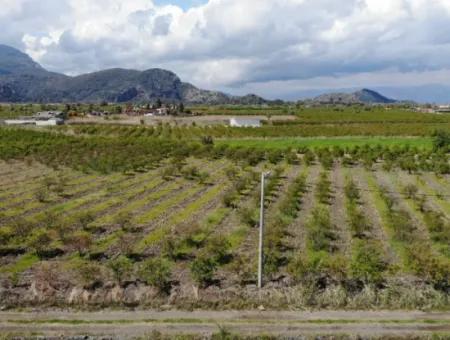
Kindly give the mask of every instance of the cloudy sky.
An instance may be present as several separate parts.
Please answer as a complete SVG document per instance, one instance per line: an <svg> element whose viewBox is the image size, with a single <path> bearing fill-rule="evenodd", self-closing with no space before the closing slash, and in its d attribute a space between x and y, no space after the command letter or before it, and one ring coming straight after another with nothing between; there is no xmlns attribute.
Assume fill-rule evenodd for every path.
<svg viewBox="0 0 450 340"><path fill-rule="evenodd" d="M252 92L271 98L290 98L305 90L334 89L360 87L420 86L430 84L450 85L450 0L152 0L0 0L0 43L11 45L26 52L47 69L74 75L114 67L141 69L160 67L174 71L184 80L204 88L222 90L237 94Z"/></svg>

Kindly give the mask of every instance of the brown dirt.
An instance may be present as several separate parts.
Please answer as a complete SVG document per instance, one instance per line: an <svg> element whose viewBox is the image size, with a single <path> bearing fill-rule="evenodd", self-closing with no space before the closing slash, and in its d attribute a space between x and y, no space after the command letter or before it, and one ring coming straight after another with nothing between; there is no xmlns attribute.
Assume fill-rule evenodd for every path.
<svg viewBox="0 0 450 340"><path fill-rule="evenodd" d="M373 237L381 242L383 246L387 261L391 264L399 263L398 255L396 254L394 250L389 244L389 238L385 231L385 229L383 226L383 221L379 211L376 207L371 194L369 191L369 187L364 173L365 170L361 168L353 168L350 173L353 179L360 189L362 208L365 215L368 218L372 228Z"/></svg>
<svg viewBox="0 0 450 340"><path fill-rule="evenodd" d="M290 235L288 242L289 247L293 249L294 252L302 251L306 249L306 224L308 220L309 216L311 212L314 207L315 201L315 186L317 182L320 175L320 168L318 165L314 165L309 168L308 175L306 182L306 188L307 192L304 193L301 201L300 210L296 219L291 225L288 230L288 232Z"/></svg>
<svg viewBox="0 0 450 340"><path fill-rule="evenodd" d="M337 232L338 239L336 244L340 251L347 257L351 257L351 235L348 223L346 211L344 187L345 187L345 179L342 170L343 170L340 164L336 163L333 168L330 178L332 183L333 195L330 211L331 216L331 220L335 227Z"/></svg>

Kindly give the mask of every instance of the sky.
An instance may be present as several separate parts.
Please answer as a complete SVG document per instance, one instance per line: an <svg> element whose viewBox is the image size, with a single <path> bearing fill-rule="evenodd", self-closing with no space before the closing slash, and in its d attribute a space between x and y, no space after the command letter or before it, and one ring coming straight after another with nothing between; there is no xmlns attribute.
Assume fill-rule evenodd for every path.
<svg viewBox="0 0 450 340"><path fill-rule="evenodd" d="M430 84L450 86L450 0L188 0L0 0L0 42L18 48L27 53L48 70L74 75L115 67L143 70L158 67L174 71L183 80L202 88L219 90L235 94L256 93L267 98L291 99L312 91L320 92L326 89L412 87L419 88Z"/></svg>

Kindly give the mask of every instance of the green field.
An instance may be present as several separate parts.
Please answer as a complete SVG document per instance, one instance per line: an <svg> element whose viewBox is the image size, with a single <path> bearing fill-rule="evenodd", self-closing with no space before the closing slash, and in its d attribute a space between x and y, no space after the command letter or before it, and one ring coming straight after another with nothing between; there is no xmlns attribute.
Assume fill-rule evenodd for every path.
<svg viewBox="0 0 450 340"><path fill-rule="evenodd" d="M332 138L317 137L315 138L278 138L256 139L222 139L216 140L216 145L227 145L233 147L246 147L266 149L292 149L305 147L310 148L325 148L337 146L344 148L353 148L357 146L362 146L367 145L372 147L376 146L391 147L399 146L401 147L408 146L426 150L432 149L432 137L354 137Z"/></svg>

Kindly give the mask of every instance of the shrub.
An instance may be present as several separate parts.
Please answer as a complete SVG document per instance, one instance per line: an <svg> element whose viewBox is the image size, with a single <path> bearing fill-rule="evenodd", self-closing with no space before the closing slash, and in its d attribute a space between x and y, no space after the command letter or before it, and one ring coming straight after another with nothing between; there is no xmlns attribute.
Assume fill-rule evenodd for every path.
<svg viewBox="0 0 450 340"><path fill-rule="evenodd" d="M48 230L44 229L39 229L34 232L31 236L28 242L28 246L34 251L37 256L42 257L40 258L45 257L45 253L49 250L50 244L53 242L54 238L53 236Z"/></svg>
<svg viewBox="0 0 450 340"><path fill-rule="evenodd" d="M233 166L232 166L225 168L225 173L228 179L231 181L235 180L237 177L239 172L237 168Z"/></svg>
<svg viewBox="0 0 450 340"><path fill-rule="evenodd" d="M27 237L30 233L33 230L34 226L32 223L27 220L23 218L17 218L13 223L12 228L15 235L23 239Z"/></svg>
<svg viewBox="0 0 450 340"><path fill-rule="evenodd" d="M331 196L331 183L328 178L328 174L324 172L320 175L320 179L317 185L316 191L316 195L320 202L320 203L325 204L329 204L330 202L329 203Z"/></svg>
<svg viewBox="0 0 450 340"><path fill-rule="evenodd" d="M356 279L362 281L367 284L380 284L383 280L383 272L387 269L387 265L383 259L382 246L379 242L371 241L356 240L354 241L352 258L350 268L351 276Z"/></svg>
<svg viewBox="0 0 450 340"><path fill-rule="evenodd" d="M239 211L239 215L242 222L243 223L251 227L255 227L258 225L259 219L257 215L257 211L256 209L252 209L248 207L242 207Z"/></svg>
<svg viewBox="0 0 450 340"><path fill-rule="evenodd" d="M312 152L308 150L305 154L304 153L303 159L306 165L309 166L315 163L316 158L313 152Z"/></svg>
<svg viewBox="0 0 450 340"><path fill-rule="evenodd" d="M448 150L450 147L450 133L446 131L442 130L440 131L436 131L434 134L433 142L433 146L434 150Z"/></svg>
<svg viewBox="0 0 450 340"><path fill-rule="evenodd" d="M403 192L404 196L408 199L416 199L418 191L418 189L416 185L412 184L409 184L405 186Z"/></svg>
<svg viewBox="0 0 450 340"><path fill-rule="evenodd" d="M10 239L14 236L14 232L12 228L10 227L2 226L4 227L0 227L0 244L4 245L8 243Z"/></svg>
<svg viewBox="0 0 450 340"><path fill-rule="evenodd" d="M198 175L198 180L200 184L205 184L210 177L210 174L207 172L200 172Z"/></svg>
<svg viewBox="0 0 450 340"><path fill-rule="evenodd" d="M396 240L403 242L410 242L414 240L414 233L415 229L414 224L411 220L410 216L406 211L400 210L401 211L390 212L390 222L394 229L394 236Z"/></svg>
<svg viewBox="0 0 450 340"><path fill-rule="evenodd" d="M162 292L166 293L170 291L170 281L172 273L171 267L171 263L167 260L163 258L153 258L155 259L150 259L142 263L140 270L140 275L143 280L148 284L153 286L157 288Z"/></svg>
<svg viewBox="0 0 450 340"><path fill-rule="evenodd" d="M85 231L77 231L70 237L69 238L69 243L70 247L78 252L80 256L84 255L89 251L92 244L93 243L91 234Z"/></svg>
<svg viewBox="0 0 450 340"><path fill-rule="evenodd" d="M319 207L313 210L311 218L308 222L308 240L309 246L312 250L317 251L333 251L331 243L335 238L335 236L331 229L331 222L329 212L325 208Z"/></svg>
<svg viewBox="0 0 450 340"><path fill-rule="evenodd" d="M355 202L359 200L360 198L360 193L358 188L356 184L351 180L349 180L346 185L345 188L345 194L348 200L352 202Z"/></svg>
<svg viewBox="0 0 450 340"><path fill-rule="evenodd" d="M217 264L223 264L228 262L230 256L229 251L231 247L229 242L226 237L219 235L209 239L206 250Z"/></svg>
<svg viewBox="0 0 450 340"><path fill-rule="evenodd" d="M168 166L164 168L160 171L160 173L161 177L166 181L167 181L174 177L178 174L178 171L176 167L174 166Z"/></svg>
<svg viewBox="0 0 450 340"><path fill-rule="evenodd" d="M359 210L356 205L352 204L348 204L347 211L351 229L352 233L354 237L361 238L365 237L367 232L370 231L370 226L364 214L360 211Z"/></svg>
<svg viewBox="0 0 450 340"><path fill-rule="evenodd" d="M185 179L192 180L193 180L199 177L200 173L198 168L195 166L190 166L183 168L181 171L181 173Z"/></svg>
<svg viewBox="0 0 450 340"><path fill-rule="evenodd" d="M85 288L89 288L93 286L98 283L102 283L105 279L104 272L104 268L100 265L96 263L87 261L77 261L71 268L76 274L77 278L80 282Z"/></svg>
<svg viewBox="0 0 450 340"><path fill-rule="evenodd" d="M328 253L324 251L314 252L309 251L304 254L300 254L292 260L288 266L288 271L295 281L308 284L317 284L319 279L327 277L335 281L343 281L346 277L346 259L342 256L334 255L332 256Z"/></svg>
<svg viewBox="0 0 450 340"><path fill-rule="evenodd" d="M232 190L225 193L222 198L222 201L225 207L230 208L236 208L237 206L237 204L238 194Z"/></svg>
<svg viewBox="0 0 450 340"><path fill-rule="evenodd" d="M112 270L115 280L120 284L128 277L132 274L133 268L133 262L128 258L122 255L110 260L108 264L109 268Z"/></svg>
<svg viewBox="0 0 450 340"><path fill-rule="evenodd" d="M34 195L35 199L39 201L41 203L45 203L48 201L49 197L49 195L46 187L45 186L41 186L35 191Z"/></svg>
<svg viewBox="0 0 450 340"><path fill-rule="evenodd" d="M132 217L131 213L127 212L120 212L114 219L114 223L118 225L121 229L126 231L126 230L130 228L132 219Z"/></svg>
<svg viewBox="0 0 450 340"><path fill-rule="evenodd" d="M214 274L217 269L217 264L214 260L210 255L206 253L201 253L191 264L191 273L193 278L197 283L203 287L207 285L212 281Z"/></svg>
<svg viewBox="0 0 450 340"><path fill-rule="evenodd" d="M86 212L82 212L76 215L75 218L76 224L83 229L87 230L90 223L92 223L95 219L95 217L91 212L87 211Z"/></svg>

